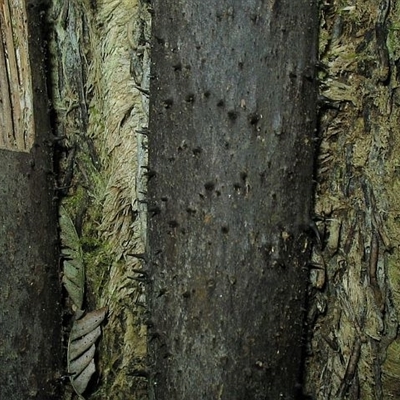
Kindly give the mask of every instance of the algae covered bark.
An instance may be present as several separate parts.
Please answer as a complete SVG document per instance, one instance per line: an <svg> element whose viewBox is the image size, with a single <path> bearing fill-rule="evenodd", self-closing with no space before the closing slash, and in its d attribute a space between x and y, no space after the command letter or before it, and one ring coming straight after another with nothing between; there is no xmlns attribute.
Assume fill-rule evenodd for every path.
<svg viewBox="0 0 400 400"><path fill-rule="evenodd" d="M312 277L313 287L309 315L311 341L307 369L307 389L317 399L380 399L397 398L400 393L400 364L398 356L399 342L397 335L400 302L399 291L399 202L398 198L400 141L398 133L399 107L399 5L395 2L356 1L350 2L335 1L322 3L320 24L321 93L324 97L321 105L320 128L321 142L318 166L316 206L316 213L322 220L318 226L324 234L322 248L314 249Z"/></svg>
<svg viewBox="0 0 400 400"><path fill-rule="evenodd" d="M99 346L98 375L97 384L87 394L91 398L144 399L147 385L145 376L146 330L144 323L145 291L141 276L142 260L136 255L144 253L145 205L142 201L145 194L146 141L147 115L148 45L150 16L147 3L138 1L54 1L48 11L51 38L50 45L54 112L56 131L61 145L56 148L61 161L58 186L62 204L75 226L83 253L83 261L86 272L86 295L84 307L90 309L108 306L108 319Z"/></svg>

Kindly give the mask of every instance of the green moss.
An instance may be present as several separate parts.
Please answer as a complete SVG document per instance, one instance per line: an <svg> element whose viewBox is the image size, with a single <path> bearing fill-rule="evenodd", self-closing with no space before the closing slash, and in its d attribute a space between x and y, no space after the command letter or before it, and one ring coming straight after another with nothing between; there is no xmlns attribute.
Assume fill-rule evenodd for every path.
<svg viewBox="0 0 400 400"><path fill-rule="evenodd" d="M387 46L389 53L391 59L397 59L399 58L400 46L400 38L399 34L400 28L400 23L392 23L389 28L388 30L387 41Z"/></svg>

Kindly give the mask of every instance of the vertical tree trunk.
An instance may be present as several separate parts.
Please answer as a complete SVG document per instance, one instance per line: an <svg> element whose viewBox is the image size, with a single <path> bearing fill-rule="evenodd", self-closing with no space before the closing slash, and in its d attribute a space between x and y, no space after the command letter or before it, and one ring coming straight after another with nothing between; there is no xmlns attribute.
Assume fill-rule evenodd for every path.
<svg viewBox="0 0 400 400"><path fill-rule="evenodd" d="M322 249L314 249L313 260L319 267L312 271L313 294L310 300L309 321L313 325L308 363L307 390L317 400L357 399L379 400L400 398L399 325L400 296L399 283L400 244L399 163L400 143L399 128L400 42L399 37L400 3L395 1L356 0L344 8L341 0L334 0L321 6L320 55L324 68L321 72L322 83L321 90L327 101L321 113L320 124L321 143L319 155L317 183L316 212L325 218L320 224L320 229L324 234Z"/></svg>
<svg viewBox="0 0 400 400"><path fill-rule="evenodd" d="M0 68L1 106L0 199L0 399L58 399L55 377L60 371L61 359L60 288L56 248L57 228L57 214L53 200L54 188L51 177L52 163L52 149L49 145L51 133L49 122L44 70L41 28L41 10L34 6L25 8L25 2L15 2L3 1L0 8L1 26Z"/></svg>
<svg viewBox="0 0 400 400"><path fill-rule="evenodd" d="M151 102L149 144L149 235L151 291L150 296L151 329L149 343L153 371L150 390L152 399L294 399L300 390L304 306L307 286L310 240L306 231L310 223L316 98L314 72L318 18L316 2L312 1L184 1L154 1Z"/></svg>
<svg viewBox="0 0 400 400"><path fill-rule="evenodd" d="M147 129L148 113L148 87L149 67L150 5L147 0L129 0L125 1L107 0L98 1L86 0L52 0L48 13L49 43L51 62L52 98L56 122L54 127L58 137L63 138L59 161L60 166L59 183L64 195L61 201L66 217L73 221L82 251L82 263L85 268L85 308L89 310L107 306L109 311L98 348L98 381L85 394L85 398L145 400L147 391L146 358L147 311L145 307L146 297L146 284L140 271L144 260L134 256L144 253L146 233L146 207L145 200L147 180L145 167L147 162L146 136L141 133Z"/></svg>

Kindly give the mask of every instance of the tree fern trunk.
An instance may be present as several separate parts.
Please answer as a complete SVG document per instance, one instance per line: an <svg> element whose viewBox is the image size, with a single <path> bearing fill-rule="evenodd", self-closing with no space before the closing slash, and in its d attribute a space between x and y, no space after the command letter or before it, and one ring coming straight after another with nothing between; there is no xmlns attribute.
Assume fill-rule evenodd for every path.
<svg viewBox="0 0 400 400"><path fill-rule="evenodd" d="M322 218L319 228L324 234L322 249L315 249L313 257L316 268L312 271L314 288L309 315L312 328L307 382L308 390L316 399L382 399L398 398L400 393L400 375L398 325L398 314L400 306L399 287L399 228L398 173L399 137L398 133L399 107L398 95L400 42L398 38L399 6L397 2L383 1L355 1L345 7L340 0L322 5L320 42L322 93L326 100L321 113L321 146L319 160L316 211Z"/></svg>
<svg viewBox="0 0 400 400"><path fill-rule="evenodd" d="M62 205L73 222L80 241L86 275L84 307L88 310L108 306L108 316L98 348L97 379L84 395L93 399L145 399L147 390L146 345L146 306L145 283L141 271L143 260L139 256L145 252L146 206L144 200L146 193L146 135L148 112L148 91L150 7L147 1L85 0L70 1L54 0L48 12L51 57L52 92L56 123L55 128L62 145L58 152L60 163L59 186L63 188ZM72 313L71 308L66 306L66 313Z"/></svg>

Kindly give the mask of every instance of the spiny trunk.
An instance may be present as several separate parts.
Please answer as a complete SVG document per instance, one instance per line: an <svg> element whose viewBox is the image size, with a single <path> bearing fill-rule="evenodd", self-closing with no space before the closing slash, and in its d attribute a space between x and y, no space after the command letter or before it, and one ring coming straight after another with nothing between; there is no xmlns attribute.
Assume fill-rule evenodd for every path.
<svg viewBox="0 0 400 400"><path fill-rule="evenodd" d="M310 1L233 1L156 1L154 5L149 152L149 268L152 285L150 297L151 332L149 338L151 362L151 399L293 399L299 393L303 342L303 320L307 286L310 240L307 232L311 210L316 98L314 72L318 18L316 2Z"/></svg>

